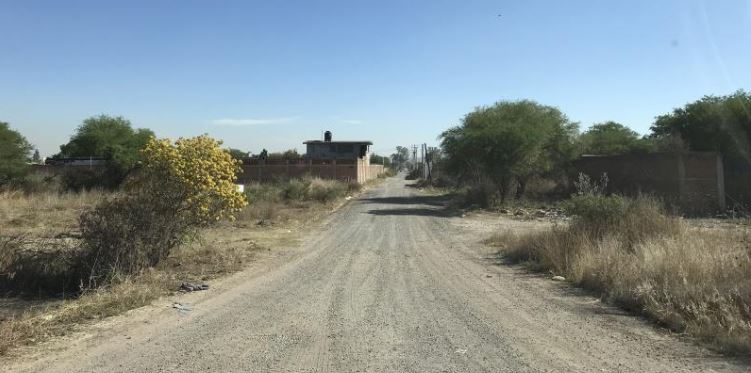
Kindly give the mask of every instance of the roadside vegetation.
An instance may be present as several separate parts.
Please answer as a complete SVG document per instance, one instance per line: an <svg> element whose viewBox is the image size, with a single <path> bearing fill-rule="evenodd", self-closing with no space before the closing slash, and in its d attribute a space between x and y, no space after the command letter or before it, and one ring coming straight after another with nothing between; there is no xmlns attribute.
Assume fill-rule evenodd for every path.
<svg viewBox="0 0 751 373"><path fill-rule="evenodd" d="M434 184L452 188L464 194L467 204L487 208L510 205L526 199L550 201L564 199L574 191L573 182L578 175L573 163L583 155L611 155L660 152L677 153L689 151L713 151L722 155L725 177L734 180L748 180L751 184L751 130L751 95L743 90L724 96L707 96L656 118L648 134L640 135L623 124L612 121L593 124L581 133L579 123L572 121L558 108L528 100L500 101L491 105L478 107L463 117L458 125L445 131L440 135L441 147L433 157L435 161ZM751 196L744 183L734 182L726 185L726 196L732 209L748 212ZM409 160L409 149L403 148L391 157L406 167L420 167Z"/></svg>
<svg viewBox="0 0 751 373"><path fill-rule="evenodd" d="M250 206L242 211L237 216L238 220L265 226L268 225L292 223L296 224L300 223L301 213L320 207L330 207L341 200L358 192L363 188L359 183L347 183L339 181L308 177L307 178L287 180L279 180L269 183L254 183L245 185L245 192L248 198L252 202Z"/></svg>
<svg viewBox="0 0 751 373"><path fill-rule="evenodd" d="M241 269L272 246L291 244L297 236L294 231L309 225L324 216L349 196L361 190L359 185L313 178L247 185L244 192L238 192L235 181L239 163L219 142L206 136L174 141L149 139L138 153L138 165L117 188L67 188L62 180L37 180L46 187L24 188L6 186L0 194L0 355L7 353L17 346L41 341L48 337L68 333L78 324L117 314L148 304L159 297L177 292L181 283L206 281Z"/></svg>
<svg viewBox="0 0 751 373"><path fill-rule="evenodd" d="M31 154L32 147L26 139L19 132L14 130L6 123L0 121L0 187L14 184L23 179L27 171L27 159Z"/></svg>
<svg viewBox="0 0 751 373"><path fill-rule="evenodd" d="M522 263L531 270L559 276L600 296L604 300L649 318L675 331L685 333L726 353L750 354L751 349L751 233L745 220L726 220L721 224L711 221L704 225L701 218L683 219L673 207L668 211L662 201L651 195L618 195L608 188L607 175L593 175L599 182L577 173L572 163L583 154L608 155L661 152L714 151L722 155L726 178L747 178L751 157L751 96L742 90L726 96L708 96L656 118L649 134L642 136L623 125L612 121L595 124L583 132L557 108L530 101L504 101L478 108L464 116L458 126L449 129L440 136L442 146L436 157L436 170L432 186L423 179L416 183L422 188L437 188L456 196L455 203L462 208L481 208L513 215L547 218L553 216L554 227L522 234L509 231L498 232L486 241L511 262ZM733 216L748 216L748 190L726 189ZM533 215L520 212L526 208L533 209Z"/></svg>
<svg viewBox="0 0 751 373"><path fill-rule="evenodd" d="M603 195L601 187L591 188L592 182L583 177L579 184L579 193L564 203L571 222L558 225L549 230L519 235L513 232L500 232L488 240L510 261L525 264L530 269L562 276L575 284L597 293L605 300L646 316L676 331L684 332L711 344L720 350L733 353L751 353L751 260L751 231L738 229L709 230L693 228L680 219L666 214L659 201L646 195L630 198L617 195Z"/></svg>

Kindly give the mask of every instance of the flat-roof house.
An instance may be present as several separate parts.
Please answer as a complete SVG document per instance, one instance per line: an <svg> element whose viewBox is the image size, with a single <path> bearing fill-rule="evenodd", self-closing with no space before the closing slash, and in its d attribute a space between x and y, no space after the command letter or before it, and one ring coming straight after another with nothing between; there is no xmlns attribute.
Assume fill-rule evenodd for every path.
<svg viewBox="0 0 751 373"><path fill-rule="evenodd" d="M362 183L377 177L384 172L384 165L370 165L370 151L371 141L332 141L331 132L326 131L323 140L311 140L302 142L306 145L306 153L302 159L249 159L242 166L243 171L238 178L240 183L269 181L310 176L320 178Z"/></svg>
<svg viewBox="0 0 751 373"><path fill-rule="evenodd" d="M327 131L324 135L324 140L309 140L302 143L306 145L306 152L305 157L309 159L362 159L369 160L371 141L332 141L332 137L331 132Z"/></svg>

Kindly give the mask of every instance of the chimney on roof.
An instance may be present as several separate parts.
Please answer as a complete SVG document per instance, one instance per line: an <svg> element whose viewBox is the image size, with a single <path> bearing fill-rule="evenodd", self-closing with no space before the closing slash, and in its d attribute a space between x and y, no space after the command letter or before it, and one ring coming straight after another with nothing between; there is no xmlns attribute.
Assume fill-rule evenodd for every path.
<svg viewBox="0 0 751 373"><path fill-rule="evenodd" d="M327 142L331 142L332 140L332 135L331 131L325 131L324 136L324 141Z"/></svg>

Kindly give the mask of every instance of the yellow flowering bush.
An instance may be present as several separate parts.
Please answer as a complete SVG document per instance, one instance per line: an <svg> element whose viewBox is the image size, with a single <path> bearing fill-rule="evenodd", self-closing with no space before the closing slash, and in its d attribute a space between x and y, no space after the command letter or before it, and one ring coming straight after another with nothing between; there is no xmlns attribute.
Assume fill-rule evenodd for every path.
<svg viewBox="0 0 751 373"><path fill-rule="evenodd" d="M179 139L173 143L167 139L152 139L142 151L144 161L139 175L129 187L132 192L152 195L158 202L163 201L179 208L179 212L189 218L193 224L203 225L224 218L233 218L233 214L247 205L245 195L237 191L235 184L236 175L240 170L240 161L233 159L229 153L221 148L221 142L205 135L192 138Z"/></svg>
<svg viewBox="0 0 751 373"><path fill-rule="evenodd" d="M244 195L238 192L234 183L240 164L220 148L221 142L204 135L193 138L181 139L176 141L151 139L142 151L143 162L125 186L125 193L113 199L102 202L94 209L81 215L80 221L83 243L82 277L90 288L111 282L119 276L138 272L144 268L156 265L198 228L224 218L231 218L248 203Z"/></svg>

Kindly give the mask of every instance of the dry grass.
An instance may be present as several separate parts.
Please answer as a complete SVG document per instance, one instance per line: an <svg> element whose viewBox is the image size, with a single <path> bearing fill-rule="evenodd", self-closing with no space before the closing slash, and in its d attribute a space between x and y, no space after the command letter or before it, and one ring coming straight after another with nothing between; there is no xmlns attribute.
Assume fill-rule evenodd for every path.
<svg viewBox="0 0 751 373"><path fill-rule="evenodd" d="M87 292L77 297L67 298L44 296L0 299L0 304L14 305L16 309L0 311L0 355L8 354L16 346L31 344L53 336L66 334L80 325L145 305L162 296L174 293L182 282L208 281L241 270L261 253L271 247L285 246L294 243L302 230L318 221L343 202L345 196L356 192L360 188L342 183L311 178L303 183L255 184L248 187L251 204L242 211L234 222L225 222L202 231L198 237L176 249L168 258L157 266L132 277L123 278L109 286ZM18 193L0 193L0 240L0 272L13 266L15 250L21 250L35 258L42 258L33 268L52 273L68 250L74 250L78 239L76 233L79 214L107 196L102 191L62 194L48 193L29 195ZM288 198L289 189L293 189L291 195L300 191L296 198ZM15 249L2 251L4 245ZM59 245L59 240L65 240L66 245Z"/></svg>
<svg viewBox="0 0 751 373"><path fill-rule="evenodd" d="M35 194L26 194L16 191L10 191L0 192L0 234L7 235L24 235L32 237L44 237L51 238L77 231L78 227L78 218L81 212L97 203L106 197L110 193L96 190L77 193L69 192L64 193L50 192Z"/></svg>
<svg viewBox="0 0 751 373"><path fill-rule="evenodd" d="M360 185L316 178L307 178L271 183L254 183L246 185L245 189L250 205L237 215L237 220L240 225L246 226L256 224L264 226L284 224L289 225L297 225L310 218L310 215L318 215L322 212L328 212L347 196L357 193L362 189Z"/></svg>
<svg viewBox="0 0 751 373"><path fill-rule="evenodd" d="M76 298L54 303L38 311L27 311L18 317L0 322L0 355L6 354L13 348L34 343L55 336L63 335L71 331L74 326L88 321L95 320L114 315L148 304L163 293L164 287L159 276L144 275L137 278L126 280L110 288L93 291Z"/></svg>
<svg viewBox="0 0 751 373"><path fill-rule="evenodd" d="M527 263L532 269L562 275L576 284L599 293L603 298L629 310L643 314L676 331L684 331L722 351L732 353L751 353L751 241L751 232L744 228L711 230L691 228L681 220L663 215L651 201L640 201L635 208L593 227L593 223L577 219L568 225L560 225L546 231L521 235L503 231L489 240L511 261Z"/></svg>
<svg viewBox="0 0 751 373"><path fill-rule="evenodd" d="M61 298L53 297L17 303L28 308L24 310L9 310L6 315L0 314L0 356L17 346L32 344L50 337L65 334L75 329L81 324L119 314L128 310L143 306L162 296L175 293L182 282L197 282L213 280L223 275L241 270L246 264L250 262L269 240L250 240L252 232L242 232L231 226L224 226L209 229L203 232L204 237L183 246L165 261L155 268L151 268L136 276L121 279L112 285L87 292L77 297ZM229 235L235 236L230 240L226 240ZM28 307L32 303L34 307Z"/></svg>

